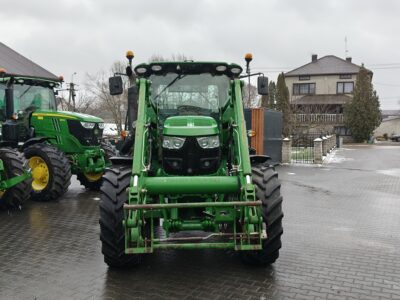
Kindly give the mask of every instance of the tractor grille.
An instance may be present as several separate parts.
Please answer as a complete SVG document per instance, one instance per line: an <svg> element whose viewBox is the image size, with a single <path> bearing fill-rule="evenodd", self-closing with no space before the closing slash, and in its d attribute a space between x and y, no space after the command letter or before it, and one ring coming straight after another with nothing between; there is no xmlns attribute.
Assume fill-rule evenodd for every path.
<svg viewBox="0 0 400 300"><path fill-rule="evenodd" d="M97 122L93 129L87 129L82 126L80 121L72 120L68 120L68 125L69 131L73 136L77 138L80 143L84 146L91 146L95 145L96 146L100 145L103 132L103 130L99 128Z"/></svg>
<svg viewBox="0 0 400 300"><path fill-rule="evenodd" d="M202 175L215 173L218 169L220 165L220 148L210 149L204 149L199 146L196 137L187 137L185 143L179 150L163 149L163 168L168 174L175 175Z"/></svg>

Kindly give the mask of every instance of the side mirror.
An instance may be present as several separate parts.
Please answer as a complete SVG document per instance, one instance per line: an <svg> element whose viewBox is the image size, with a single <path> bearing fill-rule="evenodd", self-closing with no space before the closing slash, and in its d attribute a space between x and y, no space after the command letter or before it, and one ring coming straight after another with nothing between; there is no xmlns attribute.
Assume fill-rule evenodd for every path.
<svg viewBox="0 0 400 300"><path fill-rule="evenodd" d="M268 95L268 77L260 76L259 76L257 80L257 84L258 94L261 95Z"/></svg>
<svg viewBox="0 0 400 300"><path fill-rule="evenodd" d="M110 95L121 95L123 92L123 84L122 77L120 76L109 77L109 89Z"/></svg>

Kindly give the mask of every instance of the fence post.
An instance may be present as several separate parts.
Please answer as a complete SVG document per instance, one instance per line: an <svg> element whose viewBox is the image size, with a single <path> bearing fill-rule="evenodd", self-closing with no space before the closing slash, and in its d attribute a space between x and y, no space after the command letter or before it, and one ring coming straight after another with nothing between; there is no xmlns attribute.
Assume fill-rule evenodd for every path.
<svg viewBox="0 0 400 300"><path fill-rule="evenodd" d="M327 154L330 153L332 148L331 144L332 136L330 135L325 136L327 137L326 146L326 152Z"/></svg>
<svg viewBox="0 0 400 300"><path fill-rule="evenodd" d="M332 149L335 149L336 147L336 134L333 134L332 137Z"/></svg>
<svg viewBox="0 0 400 300"><path fill-rule="evenodd" d="M319 164L323 163L322 162L323 154L322 143L323 143L321 138L316 138L314 141L314 163Z"/></svg>
<svg viewBox="0 0 400 300"><path fill-rule="evenodd" d="M282 163L290 163L291 161L291 140L287 137L283 139L282 144Z"/></svg>
<svg viewBox="0 0 400 300"><path fill-rule="evenodd" d="M327 138L326 136L322 136L322 155L325 156L327 155Z"/></svg>

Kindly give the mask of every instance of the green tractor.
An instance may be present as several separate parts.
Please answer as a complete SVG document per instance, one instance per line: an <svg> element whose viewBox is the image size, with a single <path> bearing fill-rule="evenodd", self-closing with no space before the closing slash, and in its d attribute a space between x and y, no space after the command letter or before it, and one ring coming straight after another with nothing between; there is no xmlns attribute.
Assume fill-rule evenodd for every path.
<svg viewBox="0 0 400 300"><path fill-rule="evenodd" d="M55 89L62 83L62 78L58 80L42 78L21 76L13 74L8 74L3 70L0 74L0 115L0 119L2 135L0 141L0 145L13 148L23 152L32 174L32 198L36 200L47 201L56 199L68 190L70 183L71 174L76 174L79 181L87 188L96 190L100 188L105 167L111 164L109 157L115 155L114 147L102 141L102 133L104 124L102 119L92 116L73 112L57 111L57 105L55 95Z"/></svg>
<svg viewBox="0 0 400 300"><path fill-rule="evenodd" d="M129 119L130 130L134 130L133 156L113 158L113 166L105 171L101 189L100 212L100 237L105 262L111 267L124 267L138 264L145 253L152 253L159 249L230 249L238 251L243 261L250 264L263 265L271 264L278 258L281 243L283 211L278 176L274 168L267 163L268 156L250 155L244 117L242 97L243 82L240 78L254 75L241 76L242 69L239 65L220 62L157 62L137 65L132 71L131 62L127 68L126 76L132 76L134 70L138 78L128 91L128 111L137 106L136 120ZM110 94L122 94L122 76L110 77ZM268 89L268 79L261 75L258 79L258 93L265 95ZM246 55L247 71L251 57Z"/></svg>

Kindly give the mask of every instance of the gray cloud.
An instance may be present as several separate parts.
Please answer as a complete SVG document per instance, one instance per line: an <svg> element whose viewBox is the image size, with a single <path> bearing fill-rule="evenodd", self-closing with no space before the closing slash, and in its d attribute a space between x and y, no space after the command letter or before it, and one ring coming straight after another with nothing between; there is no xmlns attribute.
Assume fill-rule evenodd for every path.
<svg viewBox="0 0 400 300"><path fill-rule="evenodd" d="M400 36L399 1L358 0L342 1L324 0L287 1L269 0L232 1L225 0L213 1L209 0L109 1L104 0L72 1L37 0L33 1L0 1L1 8L0 15L2 26L1 41L55 73L64 75L68 79L76 70L78 79L82 81L86 72L93 73L106 69L115 61L123 59L126 50L131 49L136 53L135 62L146 61L154 53L169 56L174 53L182 53L199 60L218 60L241 63L244 52L254 53L253 69L263 70L274 80L278 72L271 72L271 68L284 71L308 63L313 52L321 56L331 54L344 57L344 39L347 35L349 52L356 64L364 63L374 71L374 82L384 108L399 108L400 90L399 69L384 69L376 64L400 63Z"/></svg>

